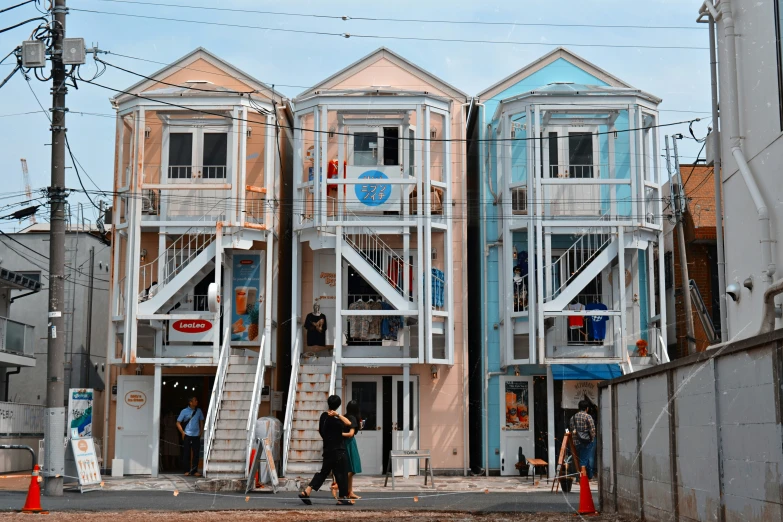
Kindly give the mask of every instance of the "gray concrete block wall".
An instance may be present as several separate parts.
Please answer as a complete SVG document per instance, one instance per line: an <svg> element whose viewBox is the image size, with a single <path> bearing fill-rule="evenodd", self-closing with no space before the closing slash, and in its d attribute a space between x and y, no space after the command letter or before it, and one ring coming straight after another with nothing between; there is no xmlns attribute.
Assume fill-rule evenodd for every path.
<svg viewBox="0 0 783 522"><path fill-rule="evenodd" d="M721 522L783 520L783 414L782 403L783 329L756 340L747 340L710 352L695 355L640 374L621 377L600 389L600 441L601 505L604 511L614 511L652 521L696 521L715 520ZM617 427L612 446L612 426ZM615 479L616 491L611 487Z"/></svg>
<svg viewBox="0 0 783 522"><path fill-rule="evenodd" d="M617 407L617 435L616 440L617 444L615 462L616 462L617 506L620 511L633 513L638 508L640 495L639 486L639 461L637 457L638 443L637 412L637 385L635 381L618 384L615 391L617 395L616 403Z"/></svg>

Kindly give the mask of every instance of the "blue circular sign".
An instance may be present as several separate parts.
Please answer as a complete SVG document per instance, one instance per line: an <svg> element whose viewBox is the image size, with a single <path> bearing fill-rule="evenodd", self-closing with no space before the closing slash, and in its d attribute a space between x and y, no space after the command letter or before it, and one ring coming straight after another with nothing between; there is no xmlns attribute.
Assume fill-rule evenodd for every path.
<svg viewBox="0 0 783 522"><path fill-rule="evenodd" d="M380 184L375 183L371 184L359 184L355 185L355 194L359 202L365 205L372 207L380 206L387 202L391 195L392 191L392 185L388 184ZM389 179L384 173L376 170L370 170L361 174L357 179L364 180L372 180Z"/></svg>

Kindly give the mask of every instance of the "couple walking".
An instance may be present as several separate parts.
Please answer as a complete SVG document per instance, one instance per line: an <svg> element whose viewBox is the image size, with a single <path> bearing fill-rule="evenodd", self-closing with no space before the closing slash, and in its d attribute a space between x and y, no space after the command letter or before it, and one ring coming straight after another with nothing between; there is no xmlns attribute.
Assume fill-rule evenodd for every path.
<svg viewBox="0 0 783 522"><path fill-rule="evenodd" d="M358 404L355 400L348 403L345 417L336 411L341 406L341 398L335 394L327 398L328 411L322 413L319 420L319 433L323 441L323 461L321 470L315 475L308 485L298 496L307 506L312 504L310 497L313 490L318 491L330 473L333 474L339 496L338 505L353 505L355 499L361 498L354 494L352 487L354 474L361 473L361 465L357 446L354 438L356 433L360 428L360 418Z"/></svg>

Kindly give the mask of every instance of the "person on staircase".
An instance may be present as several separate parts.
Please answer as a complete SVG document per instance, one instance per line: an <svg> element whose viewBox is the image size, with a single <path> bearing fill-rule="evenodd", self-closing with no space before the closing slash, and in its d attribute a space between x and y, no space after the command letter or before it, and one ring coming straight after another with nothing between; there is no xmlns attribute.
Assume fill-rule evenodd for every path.
<svg viewBox="0 0 783 522"><path fill-rule="evenodd" d="M321 470L315 474L307 487L299 493L299 498L307 505L313 505L310 496L313 490L318 491L330 473L333 473L339 489L338 505L353 505L354 501L348 498L348 488L347 477L348 465L343 432L347 419L336 411L341 405L341 398L336 395L330 395L327 400L328 410L322 413L319 419L319 433L323 441L323 461Z"/></svg>
<svg viewBox="0 0 783 522"><path fill-rule="evenodd" d="M198 398L194 396L189 399L187 408L183 409L177 419L177 427L180 432L184 442L183 463L185 470L185 476L192 476L199 477L202 475L198 472L200 449L200 441L203 431L205 418L202 411L198 406Z"/></svg>

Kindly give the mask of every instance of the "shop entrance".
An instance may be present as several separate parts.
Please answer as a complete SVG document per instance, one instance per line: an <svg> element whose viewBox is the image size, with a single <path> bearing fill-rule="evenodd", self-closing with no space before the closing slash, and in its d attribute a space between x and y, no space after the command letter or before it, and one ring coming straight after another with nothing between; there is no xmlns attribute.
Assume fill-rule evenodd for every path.
<svg viewBox="0 0 783 522"><path fill-rule="evenodd" d="M533 380L533 376L500 376L501 418L500 454L501 464L501 475L516 475L518 471L515 466L519 459L520 449L527 459L535 457L535 431L534 420L535 416L531 407L535 404Z"/></svg>
<svg viewBox="0 0 783 522"><path fill-rule="evenodd" d="M403 421L403 384L401 376L347 376L347 397L358 402L364 425L356 436L363 472L369 475L380 475L384 473L390 450L403 448L403 433L400 429ZM409 411L410 441L411 449L418 449L419 419L418 376L410 376ZM409 463L409 472L415 474L417 470L416 466ZM402 475L402 466L397 466L394 471L396 475Z"/></svg>
<svg viewBox="0 0 783 522"><path fill-rule="evenodd" d="M183 375L163 374L161 385L161 393L159 463L159 472L178 473L183 472L182 453L182 438L176 426L177 418L182 410L188 406L189 399L194 396L198 399L198 406L207 417L210 398L214 381L214 375ZM202 439L201 458L203 458L203 437ZM200 469L204 468L200 464Z"/></svg>

